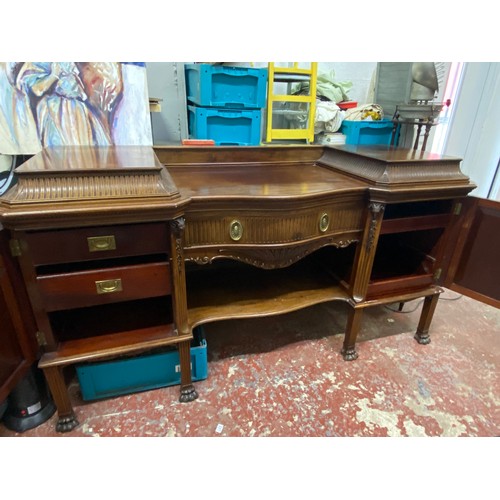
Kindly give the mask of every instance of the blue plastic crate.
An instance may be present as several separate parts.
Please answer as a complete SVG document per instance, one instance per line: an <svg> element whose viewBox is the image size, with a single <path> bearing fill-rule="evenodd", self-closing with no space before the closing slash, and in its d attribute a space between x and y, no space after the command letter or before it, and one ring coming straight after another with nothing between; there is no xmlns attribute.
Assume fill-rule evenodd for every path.
<svg viewBox="0 0 500 500"><path fill-rule="evenodd" d="M390 145L393 127L393 124L391 120L370 121L356 121L344 120L341 125L340 132L346 136L346 144L373 145L377 144L386 145Z"/></svg>
<svg viewBox="0 0 500 500"><path fill-rule="evenodd" d="M257 109L266 107L268 70L261 68L229 67L206 64L190 64L185 66L186 93L188 101L199 106L225 108L252 108Z"/></svg>
<svg viewBox="0 0 500 500"><path fill-rule="evenodd" d="M259 145L261 141L261 110L227 109L209 108L193 106L188 106L188 122L190 139L213 139L216 145Z"/></svg>
<svg viewBox="0 0 500 500"><path fill-rule="evenodd" d="M179 354L177 350L172 350L167 352L163 352L97 363L82 364L75 366L83 400L92 400L105 398L180 384L180 373ZM191 347L191 365L192 381L206 380L208 374L207 359L207 345L205 339L200 335L196 335L196 345Z"/></svg>

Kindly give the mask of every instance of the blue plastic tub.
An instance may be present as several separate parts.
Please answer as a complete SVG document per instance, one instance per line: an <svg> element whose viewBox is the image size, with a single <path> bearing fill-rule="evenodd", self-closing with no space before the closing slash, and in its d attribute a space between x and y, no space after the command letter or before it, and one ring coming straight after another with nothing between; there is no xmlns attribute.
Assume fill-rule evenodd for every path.
<svg viewBox="0 0 500 500"><path fill-rule="evenodd" d="M341 125L340 132L346 136L346 144L373 145L377 144L386 145L390 145L393 126L392 120L368 121L356 121L344 120Z"/></svg>
<svg viewBox="0 0 500 500"><path fill-rule="evenodd" d="M187 64L185 68L186 92L188 101L198 106L225 108L243 108L260 109L266 106L268 70L263 68L230 67L205 64Z"/></svg>
<svg viewBox="0 0 500 500"><path fill-rule="evenodd" d="M261 110L229 109L208 108L193 106L188 106L188 122L190 139L212 139L216 145L259 145L261 141Z"/></svg>
<svg viewBox="0 0 500 500"><path fill-rule="evenodd" d="M177 350L96 363L83 364L75 366L80 386L82 397L85 401L105 398L180 384L180 372L179 355ZM207 361L207 343L200 333L195 338L196 345L191 347L191 364L192 380L196 381L206 379L208 374Z"/></svg>

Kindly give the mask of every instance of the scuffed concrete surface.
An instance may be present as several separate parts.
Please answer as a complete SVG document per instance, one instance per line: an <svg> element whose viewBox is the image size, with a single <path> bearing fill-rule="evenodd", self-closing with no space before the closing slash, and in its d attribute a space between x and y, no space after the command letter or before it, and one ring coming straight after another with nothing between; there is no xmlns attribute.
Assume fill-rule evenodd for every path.
<svg viewBox="0 0 500 500"><path fill-rule="evenodd" d="M246 437L269 436L451 436L500 436L500 387L498 372L500 353L500 311L462 296L460 300L440 300L430 330L432 341L426 346L418 344L413 338L421 306L420 300L408 303L401 314L380 306L366 311L357 344L359 359L346 363L340 354L348 305L340 303L324 304L286 315L253 320L220 322L206 326L209 378L195 384L200 398L188 404L178 402L178 387L170 387L93 402L82 402L76 378L71 382L70 391L80 425L66 436L166 436L225 436ZM62 436L54 431L56 415L39 427L21 434L9 431L0 423L0 436ZM442 297L452 299L457 295L447 290Z"/></svg>

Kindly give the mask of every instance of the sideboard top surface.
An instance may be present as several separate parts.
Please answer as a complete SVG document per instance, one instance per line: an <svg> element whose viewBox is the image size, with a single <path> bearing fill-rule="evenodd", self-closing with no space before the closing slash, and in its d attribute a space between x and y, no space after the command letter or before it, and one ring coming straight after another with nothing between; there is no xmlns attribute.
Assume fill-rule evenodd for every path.
<svg viewBox="0 0 500 500"><path fill-rule="evenodd" d="M0 200L0 221L6 225L8 218L10 227L59 227L80 224L156 220L179 216L191 201L214 203L238 200L240 205L250 202L264 207L286 200L292 208L295 199L299 205L302 199L321 204L326 198L347 199L361 199L366 193L388 203L399 200L463 196L475 187L460 170L460 159L396 148L381 147L298 145L265 145L252 147L198 147L176 146L160 147L134 146L92 147L48 147L15 169L17 183Z"/></svg>
<svg viewBox="0 0 500 500"><path fill-rule="evenodd" d="M47 147L15 169L16 182L0 199L0 221L7 227L37 229L121 222L158 220L178 216L179 206L184 202L169 172L159 161L152 147L128 146L96 147L87 146Z"/></svg>
<svg viewBox="0 0 500 500"><path fill-rule="evenodd" d="M63 147L52 147L43 149L39 154L35 155L17 168L15 173L26 174L65 172L79 173L83 175L87 172L96 171L114 173L121 171L135 171L139 172L160 170L162 166L151 147L141 146L122 146L102 147L80 146L67 146Z"/></svg>
<svg viewBox="0 0 500 500"><path fill-rule="evenodd" d="M232 165L214 164L209 167L198 165L194 165L188 168L172 166L167 167L181 193L192 198L290 198L313 197L318 195L339 193L349 191L363 191L367 188L365 183L311 162L312 163L254 164L250 167L243 165Z"/></svg>
<svg viewBox="0 0 500 500"><path fill-rule="evenodd" d="M436 153L428 151L424 151L411 149L390 147L385 145L335 145L331 149L352 153L358 156L371 159L382 161L389 164L394 163L416 162L414 161L425 162L429 161L437 163L446 161L447 162L451 161L461 163L461 158Z"/></svg>

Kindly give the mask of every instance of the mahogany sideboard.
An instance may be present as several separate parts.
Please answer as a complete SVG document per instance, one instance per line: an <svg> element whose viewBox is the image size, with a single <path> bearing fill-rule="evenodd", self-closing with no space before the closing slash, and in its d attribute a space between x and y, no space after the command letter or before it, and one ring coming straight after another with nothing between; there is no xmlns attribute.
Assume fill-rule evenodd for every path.
<svg viewBox="0 0 500 500"><path fill-rule="evenodd" d="M0 221L12 254L7 258L17 263L22 277L14 288L30 297L22 306L35 318L37 342L42 353L39 359L58 411L57 430L65 432L78 425L66 387L63 368L73 364L117 357L173 345L179 349L181 369L180 401L189 402L198 397L191 380L189 349L195 326L225 319L277 315L327 301L340 300L350 305L342 353L344 360L357 359L356 338L365 307L425 298L415 336L418 343L430 343L429 326L443 285L499 307L500 293L493 266L498 270L499 232L492 236L492 226L498 227L499 204L467 196L475 186L460 170L460 160L411 150L357 146L272 145L255 147L81 147L45 149L16 169L16 184L0 200Z"/></svg>

